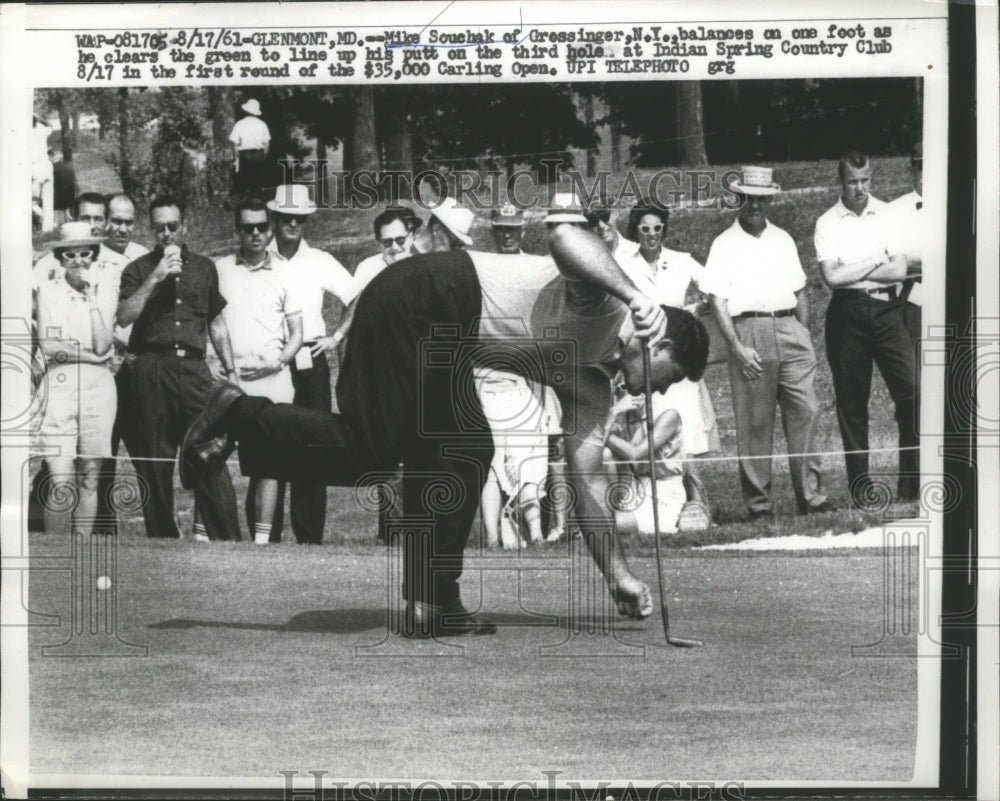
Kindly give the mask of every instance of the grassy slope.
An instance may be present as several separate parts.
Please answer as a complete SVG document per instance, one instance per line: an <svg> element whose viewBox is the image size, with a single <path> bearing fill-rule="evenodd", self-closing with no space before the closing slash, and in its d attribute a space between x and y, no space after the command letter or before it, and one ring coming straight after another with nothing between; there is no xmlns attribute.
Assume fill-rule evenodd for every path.
<svg viewBox="0 0 1000 801"><path fill-rule="evenodd" d="M460 642L465 651L392 638L360 659L354 646L379 644L385 637L386 567L383 554L348 548L255 548L221 544L195 548L181 544L123 540L118 550L119 634L126 640L149 645L148 659L46 659L38 646L63 640L66 630L31 629L31 758L33 771L197 775L278 775L277 770L327 769L333 776L543 779L540 770L562 770L562 778L692 778L905 780L911 774L916 714L916 659L851 659L850 647L879 639L882 609L881 558L861 553L812 556L687 554L669 566L672 623L679 633L705 638L705 648L686 652L662 647L658 613L646 624L615 619L617 638L585 636L568 642L566 573L536 570L567 554L552 552L543 560L501 558L511 569L467 573L463 593L468 604L482 603L505 626L497 636ZM68 589L64 574L42 570L32 574L30 607L39 612L68 614ZM66 544L41 535L32 538L33 555L65 554ZM558 627L529 627L530 612L560 615ZM653 576L652 561L640 557L635 566L642 575Z"/></svg>

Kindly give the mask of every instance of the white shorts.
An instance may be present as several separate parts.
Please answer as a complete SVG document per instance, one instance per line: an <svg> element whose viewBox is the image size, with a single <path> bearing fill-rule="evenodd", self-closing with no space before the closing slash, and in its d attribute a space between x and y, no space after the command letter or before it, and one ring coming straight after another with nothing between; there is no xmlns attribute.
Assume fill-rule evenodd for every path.
<svg viewBox="0 0 1000 801"><path fill-rule="evenodd" d="M107 365L79 364L54 365L49 364L42 382L41 391L45 391L45 407L39 434L41 447L55 450L56 454L46 457L52 466L64 470L71 470L71 463L78 455L97 458L111 457L111 434L117 409L117 393L114 379Z"/></svg>
<svg viewBox="0 0 1000 801"><path fill-rule="evenodd" d="M659 509L660 534L671 534L677 532L677 525L680 513L687 499L681 475L657 480L657 498ZM644 536L653 536L655 532L651 485L650 476L634 477L637 483L636 492L639 503L638 507L630 510L635 516L639 533Z"/></svg>

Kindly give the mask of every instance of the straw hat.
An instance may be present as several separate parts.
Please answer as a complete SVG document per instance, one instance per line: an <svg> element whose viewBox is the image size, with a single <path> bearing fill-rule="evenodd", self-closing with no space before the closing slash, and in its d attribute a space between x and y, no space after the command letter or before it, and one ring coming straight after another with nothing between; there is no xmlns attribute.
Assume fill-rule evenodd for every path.
<svg viewBox="0 0 1000 801"><path fill-rule="evenodd" d="M58 240L51 243L51 247L54 253L70 247L89 246L100 246L105 238L92 235L90 223L86 222L66 222L60 226Z"/></svg>
<svg viewBox="0 0 1000 801"><path fill-rule="evenodd" d="M583 205L579 198L573 193L556 193L553 197L544 222L548 224L559 223L588 223Z"/></svg>
<svg viewBox="0 0 1000 801"><path fill-rule="evenodd" d="M283 214L304 216L313 214L317 209L315 202L310 198L307 186L302 184L287 184L278 186L275 191L275 198L265 203L269 210Z"/></svg>
<svg viewBox="0 0 1000 801"><path fill-rule="evenodd" d="M730 184L730 188L734 191L745 195L768 196L778 194L781 190L780 186L773 182L773 169L757 166L744 166L739 169L743 176L737 176Z"/></svg>
<svg viewBox="0 0 1000 801"><path fill-rule="evenodd" d="M431 214L453 234L456 238L467 246L471 246L473 242L470 233L475 217L473 212L459 205L451 198L446 198L438 208L432 210Z"/></svg>

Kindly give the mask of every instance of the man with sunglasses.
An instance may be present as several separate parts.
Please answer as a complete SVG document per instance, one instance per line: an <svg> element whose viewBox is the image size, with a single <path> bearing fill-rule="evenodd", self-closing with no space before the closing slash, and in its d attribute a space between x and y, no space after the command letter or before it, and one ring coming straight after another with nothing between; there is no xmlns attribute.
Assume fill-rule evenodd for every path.
<svg viewBox="0 0 1000 801"><path fill-rule="evenodd" d="M285 272L274 269L272 257L267 248L270 236L269 216L263 201L256 199L240 201L234 212L239 248L237 252L216 261L221 291L228 301L223 311L233 348L240 386L249 395L266 397L277 403L291 403L295 394L289 367L302 344L302 313ZM251 536L256 544L267 544L273 536L280 540L280 530L273 531L278 501L283 499L283 485L272 479L251 477L246 496L246 517Z"/></svg>
<svg viewBox="0 0 1000 801"><path fill-rule="evenodd" d="M136 473L147 483L149 497L143 509L148 537L181 538L175 517L173 493L173 464L183 432L203 407L213 378L204 358L209 337L227 378L237 379L228 331L221 313L227 301L220 293L218 274L213 261L191 252L184 243L185 225L181 204L166 194L153 200L149 208L150 220L157 244L153 251L128 264L121 276L118 324L133 326L128 349L135 357L131 370L132 391L137 413ZM196 539L240 539L234 490L227 466L223 463L206 472L195 488L195 519L193 535Z"/></svg>
<svg viewBox="0 0 1000 801"><path fill-rule="evenodd" d="M381 248L381 252L362 260L354 271L355 289L359 295L371 280L389 265L414 255L418 255L419 251L414 241L414 234L422 225L422 221L410 208L403 206L392 206L387 208L376 217L373 223L374 235Z"/></svg>
<svg viewBox="0 0 1000 801"><path fill-rule="evenodd" d="M353 277L336 259L324 250L310 246L303 236L305 226L317 209L305 185L278 185L273 199L265 205L271 213L273 237L267 249L276 270L285 273L301 306L304 342L291 366L295 405L330 412L333 404L328 353L334 352L347 331L350 316L344 313L332 334L327 335L327 326L322 312L325 292L334 295L346 310L358 292ZM290 511L292 528L298 543L319 544L323 539L326 515L327 490L325 485L298 481L291 484ZM278 541L283 524L282 503L278 502L271 541Z"/></svg>

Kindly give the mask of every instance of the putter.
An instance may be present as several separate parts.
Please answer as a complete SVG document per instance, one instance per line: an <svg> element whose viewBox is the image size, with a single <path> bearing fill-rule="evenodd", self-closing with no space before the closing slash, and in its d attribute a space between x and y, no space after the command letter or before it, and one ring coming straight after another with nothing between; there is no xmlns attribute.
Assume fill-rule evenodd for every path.
<svg viewBox="0 0 1000 801"><path fill-rule="evenodd" d="M663 575L660 539L660 529L657 491L655 446L653 437L654 425L652 410L651 366L648 346L644 344L642 349L645 390L646 432L653 510L654 536L659 594L664 635L667 643L672 646L685 648L700 647L704 644L701 640L684 638L671 635L670 628L668 606Z"/></svg>

